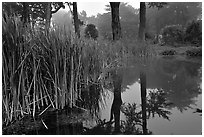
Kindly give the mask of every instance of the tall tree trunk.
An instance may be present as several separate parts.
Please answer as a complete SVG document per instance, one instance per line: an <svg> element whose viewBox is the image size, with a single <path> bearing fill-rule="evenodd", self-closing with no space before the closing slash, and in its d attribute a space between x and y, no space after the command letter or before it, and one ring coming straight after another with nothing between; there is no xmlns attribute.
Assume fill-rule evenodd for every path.
<svg viewBox="0 0 204 137"><path fill-rule="evenodd" d="M142 122L143 134L146 135L147 135L147 122L146 117L147 119L146 112L146 73L142 70L140 73L141 90L141 95L142 109Z"/></svg>
<svg viewBox="0 0 204 137"><path fill-rule="evenodd" d="M120 2L110 2L111 9L112 21L112 30L113 40L118 40L122 37L121 28L119 14L119 8Z"/></svg>
<svg viewBox="0 0 204 137"><path fill-rule="evenodd" d="M22 19L24 24L28 23L30 21L29 18L29 6L28 2L23 2L23 19Z"/></svg>
<svg viewBox="0 0 204 137"><path fill-rule="evenodd" d="M50 26L51 16L51 2L47 2L46 9L46 16L45 29L46 33L48 34Z"/></svg>
<svg viewBox="0 0 204 137"><path fill-rule="evenodd" d="M73 2L73 14L74 22L75 32L77 35L79 39L80 36L79 23L78 15L77 8L77 2Z"/></svg>
<svg viewBox="0 0 204 137"><path fill-rule="evenodd" d="M146 7L145 2L140 2L140 18L139 31L138 38L140 41L144 41L145 39L145 32L146 18Z"/></svg>

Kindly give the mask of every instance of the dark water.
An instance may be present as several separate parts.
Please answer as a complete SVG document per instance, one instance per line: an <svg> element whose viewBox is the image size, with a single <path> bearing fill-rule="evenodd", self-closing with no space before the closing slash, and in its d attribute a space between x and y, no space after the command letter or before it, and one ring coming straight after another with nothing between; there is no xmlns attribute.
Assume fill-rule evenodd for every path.
<svg viewBox="0 0 204 137"><path fill-rule="evenodd" d="M140 61L134 59L128 62L126 66L117 70L120 75L121 76L113 75L114 78L118 78L121 80L116 80L113 82L115 86L114 90L105 90L103 96L105 105L100 110L100 119L108 121L110 117L111 106L115 106L113 107L119 109L122 102L126 104L132 104L136 103L139 107L141 104L141 84L142 82L140 74L142 70L145 74L146 90L147 98L153 91L156 95L160 90L166 95L162 98L171 105L163 105L159 108L168 112L168 119L163 117L156 114L149 117L146 122L146 128L154 134L157 135L163 134L164 135L200 135L202 131L202 118L201 113L197 113L196 110L202 110L202 89L201 85L202 81L202 64L201 59L195 59L169 58L158 58L152 58ZM57 126L56 122L54 120L53 126L51 123L52 128L46 129L45 128L32 134L62 134L66 135L70 134L74 135L79 134L84 134L84 127L90 128L96 126L96 121L90 119L82 123L72 124L61 126L62 127ZM110 134L105 130L94 128L97 130L91 130L85 134ZM126 116L121 112L118 114L119 110L114 116L118 115L120 120L126 121ZM119 91L118 86L122 87L121 93L117 91ZM119 123L115 123L119 129L120 127ZM138 127L142 131L142 126L139 125ZM51 119L48 118L48 122L44 121L48 124ZM158 102L154 104L158 106ZM151 105L155 103L149 103ZM160 101L160 105L162 104Z"/></svg>
<svg viewBox="0 0 204 137"><path fill-rule="evenodd" d="M202 118L201 114L195 112L197 108L202 109L201 80L202 78L201 74L202 72L201 64L201 60L197 59L190 60L186 59L172 58L153 58L141 62L144 63L139 63L136 61L131 63L125 68L121 69L123 77L122 86L123 88L121 96L124 103L134 103L141 104L140 77L140 71L144 70L146 74L146 80L147 96L150 91L156 91L161 88L166 94L165 98L167 102L171 102L173 104L163 109L165 109L172 113L169 116L169 120L163 118L156 115L147 120L147 127L152 133L157 135L161 134L168 135L174 134L179 135L183 134L189 135L196 134L200 135L202 131ZM113 93L109 91L109 96L106 102L106 108L102 110L101 119L110 119L110 111L113 98ZM121 114L121 120L125 120L124 114Z"/></svg>

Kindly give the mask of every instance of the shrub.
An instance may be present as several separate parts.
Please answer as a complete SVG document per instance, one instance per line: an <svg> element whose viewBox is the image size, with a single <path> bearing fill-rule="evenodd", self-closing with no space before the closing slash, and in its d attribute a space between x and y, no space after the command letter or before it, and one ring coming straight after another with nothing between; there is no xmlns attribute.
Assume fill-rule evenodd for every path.
<svg viewBox="0 0 204 137"><path fill-rule="evenodd" d="M195 57L200 56L202 56L202 48L193 48L195 49L188 50L186 51L186 55L189 56Z"/></svg>
<svg viewBox="0 0 204 137"><path fill-rule="evenodd" d="M146 32L145 35L145 40L153 40L154 39L154 35L149 32Z"/></svg>
<svg viewBox="0 0 204 137"><path fill-rule="evenodd" d="M183 29L181 25L169 25L171 26L167 26L163 28L161 34L162 34L162 38L163 42L167 44L174 45L175 43L179 43L183 42L184 34Z"/></svg>
<svg viewBox="0 0 204 137"><path fill-rule="evenodd" d="M174 50L166 50L162 52L161 55L175 55L176 53L176 51Z"/></svg>
<svg viewBox="0 0 204 137"><path fill-rule="evenodd" d="M90 38L97 39L98 35L98 31L95 26L94 24L88 24L86 28L85 29L85 36L86 38Z"/></svg>
<svg viewBox="0 0 204 137"><path fill-rule="evenodd" d="M201 45L202 41L202 20L197 20L199 21L193 21L188 24L186 29L185 36L185 41L195 44L197 44Z"/></svg>

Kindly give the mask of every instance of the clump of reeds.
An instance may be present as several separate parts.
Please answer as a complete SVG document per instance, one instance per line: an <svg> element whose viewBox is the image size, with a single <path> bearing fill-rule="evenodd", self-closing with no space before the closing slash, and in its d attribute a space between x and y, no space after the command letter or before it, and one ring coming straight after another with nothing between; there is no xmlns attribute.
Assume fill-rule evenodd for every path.
<svg viewBox="0 0 204 137"><path fill-rule="evenodd" d="M36 113L41 114L51 107L55 109L62 109L66 106L73 107L81 107L89 110L95 115L99 110L99 105L104 103L105 90L104 83L108 82L107 78L108 72L113 68L122 66L125 58L132 52L131 49L126 46L121 42L106 42L76 38L74 34L55 28L50 30L48 34L37 29L33 29L29 24L26 25L22 23L18 17L5 17L2 20L2 63L3 68L2 83L2 102L3 106L2 110L3 114L3 123L7 125L11 122L19 119L28 114L34 117Z"/></svg>
<svg viewBox="0 0 204 137"><path fill-rule="evenodd" d="M2 24L3 28L2 39L3 50L2 54L3 64L3 78L2 82L3 86L2 98L3 106L3 122L7 124L13 121L21 118L26 114L35 116L37 111L40 115L50 107L57 109L61 109L66 106L73 107L82 107L91 111L96 114L99 110L99 102L104 102L103 99L104 94L103 89L102 82L104 82L105 78L106 69L111 68L113 65L118 63L118 59L121 55L113 49L114 45L110 43L102 44L98 43L97 41L91 40L78 39L71 33L56 29L52 29L47 35L41 31L33 30L29 25L25 26L17 17L7 17L3 19Z"/></svg>

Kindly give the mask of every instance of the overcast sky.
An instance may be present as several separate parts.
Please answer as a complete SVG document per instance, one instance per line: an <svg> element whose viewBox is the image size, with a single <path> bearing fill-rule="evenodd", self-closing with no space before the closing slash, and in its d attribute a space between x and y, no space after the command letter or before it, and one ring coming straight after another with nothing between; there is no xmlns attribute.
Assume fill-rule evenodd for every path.
<svg viewBox="0 0 204 137"><path fill-rule="evenodd" d="M105 5L109 4L109 2L77 2L78 12L82 12L80 11L85 10L87 14L87 16L97 15L98 13L102 13L106 12L105 9ZM133 2L129 2L127 3L135 8L139 8L139 1L134 1L136 2L131 1Z"/></svg>

